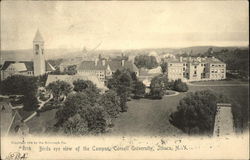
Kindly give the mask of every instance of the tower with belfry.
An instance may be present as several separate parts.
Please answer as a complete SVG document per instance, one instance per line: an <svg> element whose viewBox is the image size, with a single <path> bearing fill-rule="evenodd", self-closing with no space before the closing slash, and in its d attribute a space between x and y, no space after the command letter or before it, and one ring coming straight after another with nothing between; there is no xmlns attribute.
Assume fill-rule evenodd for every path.
<svg viewBox="0 0 250 160"><path fill-rule="evenodd" d="M38 29L36 33L36 34L33 40L33 55L34 71L34 75L37 76L42 75L46 73L45 59L44 46L44 41Z"/></svg>

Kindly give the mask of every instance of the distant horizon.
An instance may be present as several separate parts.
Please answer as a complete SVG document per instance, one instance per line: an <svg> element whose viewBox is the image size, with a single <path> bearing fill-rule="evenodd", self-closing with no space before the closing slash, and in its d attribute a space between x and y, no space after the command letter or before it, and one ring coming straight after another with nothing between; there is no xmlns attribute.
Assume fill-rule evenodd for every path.
<svg viewBox="0 0 250 160"><path fill-rule="evenodd" d="M249 45L220 45L222 46L218 45L191 45L193 46L188 46L172 47L158 47L140 48L124 49L115 48L111 49L97 49L94 51L103 51L108 50L106 51L115 50L125 50L123 51L132 50L139 50L156 49L182 49L186 48L201 47L219 47L217 48L224 47L233 47L231 48L235 47L238 48L236 47L243 48L249 48ZM66 50L80 50L80 51L84 48L45 48L46 51L46 49L51 50L61 50L59 49ZM25 50L33 50L33 48L25 48L23 49L1 49L1 51L8 51Z"/></svg>

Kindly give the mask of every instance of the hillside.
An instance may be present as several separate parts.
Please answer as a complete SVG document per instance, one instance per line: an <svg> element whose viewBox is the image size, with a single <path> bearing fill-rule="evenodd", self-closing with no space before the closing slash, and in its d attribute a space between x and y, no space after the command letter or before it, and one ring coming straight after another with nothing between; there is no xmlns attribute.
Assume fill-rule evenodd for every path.
<svg viewBox="0 0 250 160"><path fill-rule="evenodd" d="M216 52L220 51L223 49L228 49L229 51L234 50L237 48L242 49L246 49L249 47L226 47L206 46L193 46L195 47L177 48L153 48L143 49L123 50L101 50L93 51L86 56L92 56L90 57L96 56L99 54L104 54L102 55L109 56L120 55L122 52L127 55L131 55L146 54L152 51L156 51L159 55L167 53L177 54L188 53L191 55L195 55L200 53L204 53L210 48L214 48L212 49ZM46 59L54 59L61 58L65 59L75 57L79 57L84 55L82 51L79 49L46 49L45 52ZM26 49L24 50L2 50L1 53L1 58L4 60L31 60L33 56L32 55L32 49Z"/></svg>

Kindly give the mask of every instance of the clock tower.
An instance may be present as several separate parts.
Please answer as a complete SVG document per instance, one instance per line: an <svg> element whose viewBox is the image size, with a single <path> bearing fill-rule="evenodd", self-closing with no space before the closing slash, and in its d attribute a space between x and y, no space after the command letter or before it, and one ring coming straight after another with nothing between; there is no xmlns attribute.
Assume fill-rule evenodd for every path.
<svg viewBox="0 0 250 160"><path fill-rule="evenodd" d="M44 41L38 29L36 33L36 34L33 40L33 57L34 71L34 75L37 76L42 75L46 73L45 64L44 47Z"/></svg>

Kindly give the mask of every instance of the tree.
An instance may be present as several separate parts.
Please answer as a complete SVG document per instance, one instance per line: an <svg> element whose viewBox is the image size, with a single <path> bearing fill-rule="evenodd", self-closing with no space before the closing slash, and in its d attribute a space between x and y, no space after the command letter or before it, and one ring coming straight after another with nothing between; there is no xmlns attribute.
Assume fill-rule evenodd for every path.
<svg viewBox="0 0 250 160"><path fill-rule="evenodd" d="M162 84L159 78L154 78L151 80L150 89L150 94L151 98L156 99L161 99L164 94L164 92Z"/></svg>
<svg viewBox="0 0 250 160"><path fill-rule="evenodd" d="M24 105L24 110L30 110L28 111L35 110L36 110L38 106L38 102L36 97L38 88L37 77L33 77L20 75L15 75L7 77L5 80L4 80L0 82L0 88L1 94L6 95L23 95L23 97L21 99Z"/></svg>
<svg viewBox="0 0 250 160"><path fill-rule="evenodd" d="M98 103L100 104L98 105L102 105L111 118L116 118L120 111L121 110L120 105L120 99L115 91L111 90L108 91L102 95Z"/></svg>
<svg viewBox="0 0 250 160"><path fill-rule="evenodd" d="M177 111L172 113L169 120L172 124L186 133L191 134L206 134L211 135L213 132L215 118L217 107L217 103L220 103L227 102L227 100L223 95L219 95L209 90L206 90L202 91L198 91L194 93L189 93L187 96L180 100L179 104L177 107Z"/></svg>
<svg viewBox="0 0 250 160"><path fill-rule="evenodd" d="M64 81L58 80L56 81L51 83L45 88L49 91L52 92L53 96L55 100L59 100L62 96L67 96L72 90L72 86L68 83Z"/></svg>
<svg viewBox="0 0 250 160"><path fill-rule="evenodd" d="M88 134L88 129L87 122L82 118L81 117L79 114L75 114L75 115L67 119L69 120L65 121L62 127L63 132L70 135L84 135Z"/></svg>
<svg viewBox="0 0 250 160"><path fill-rule="evenodd" d="M107 115L103 107L101 106L95 105L95 106L88 108L87 107L87 112L81 112L82 115L81 116L85 118L88 124L88 130L91 134L95 134L104 133L106 130L107 126L106 117Z"/></svg>
<svg viewBox="0 0 250 160"><path fill-rule="evenodd" d="M65 72L69 75L75 75L77 72L76 68L78 67L75 65L71 65L69 66L68 66L66 71Z"/></svg>
<svg viewBox="0 0 250 160"><path fill-rule="evenodd" d="M73 93L68 96L65 102L65 105L57 111L56 116L57 121L56 126L63 129L64 131L76 134L79 132L84 135L86 131L86 125L88 133L95 134L101 133L105 132L107 126L106 122L106 118L107 114L103 107L99 105L96 103L91 102L88 97L90 96L85 93L86 92L81 92L73 94ZM81 130L79 131L76 126L81 126ZM70 125L74 125L71 128ZM80 117L78 115L79 113Z"/></svg>
<svg viewBox="0 0 250 160"><path fill-rule="evenodd" d="M134 83L133 90L134 98L140 98L144 96L146 87L141 81L135 81Z"/></svg>
<svg viewBox="0 0 250 160"><path fill-rule="evenodd" d="M167 63L166 62L162 62L160 66L161 66L162 73L165 74L167 70Z"/></svg>
<svg viewBox="0 0 250 160"><path fill-rule="evenodd" d="M156 60L155 56L140 55L135 57L135 63L134 61L135 65L139 68L143 68L142 67L150 69L154 68L158 66L157 60Z"/></svg>
<svg viewBox="0 0 250 160"><path fill-rule="evenodd" d="M187 92L188 91L188 87L186 83L182 82L181 79L177 79L179 80L175 80L173 86L173 90L180 92Z"/></svg>
<svg viewBox="0 0 250 160"><path fill-rule="evenodd" d="M84 92L90 97L88 97L90 101L94 104L99 97L100 95L100 91L92 81L88 80L79 80L79 79L73 82L74 87L74 91L79 92Z"/></svg>
<svg viewBox="0 0 250 160"><path fill-rule="evenodd" d="M57 125L61 125L70 117L71 117L90 106L94 105L93 103L89 101L88 95L85 93L77 93L75 94L69 94L69 95L66 100L63 107L58 110L56 114L56 119L58 120Z"/></svg>
<svg viewBox="0 0 250 160"><path fill-rule="evenodd" d="M123 71L118 70L111 76L113 77L109 80L108 81L107 85L109 89L115 90L117 94L120 98L120 103L122 113L123 112L127 111L127 107L126 103L128 99L130 96L132 90L132 86L133 82L131 76L131 72L128 71L130 70L121 70Z"/></svg>

